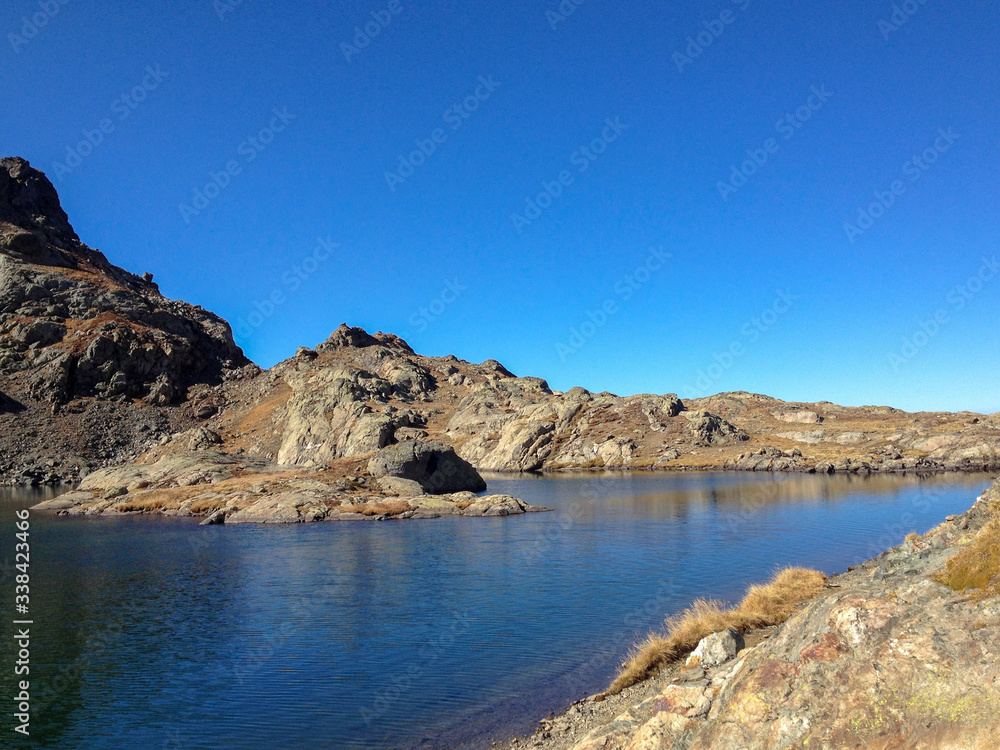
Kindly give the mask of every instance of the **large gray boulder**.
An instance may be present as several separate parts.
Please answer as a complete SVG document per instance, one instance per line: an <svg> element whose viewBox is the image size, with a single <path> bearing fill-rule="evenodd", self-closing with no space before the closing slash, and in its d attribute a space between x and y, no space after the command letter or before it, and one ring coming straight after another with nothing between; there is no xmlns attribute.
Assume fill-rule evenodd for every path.
<svg viewBox="0 0 1000 750"><path fill-rule="evenodd" d="M416 482L428 494L446 494L464 491L479 492L486 489L486 483L473 466L457 455L452 447L444 444L418 441L405 441L382 449L370 460L368 468L370 475L377 477L395 477Z"/></svg>

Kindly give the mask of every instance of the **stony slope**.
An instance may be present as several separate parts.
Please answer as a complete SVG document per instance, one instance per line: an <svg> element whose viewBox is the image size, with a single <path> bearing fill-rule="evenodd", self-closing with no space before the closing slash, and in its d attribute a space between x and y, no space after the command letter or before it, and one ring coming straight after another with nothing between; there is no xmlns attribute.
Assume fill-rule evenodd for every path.
<svg viewBox="0 0 1000 750"><path fill-rule="evenodd" d="M257 370L234 343L228 323L201 308L164 298L149 274L142 278L110 264L103 254L80 243L48 178L21 158L0 158L0 480L7 482L71 479L87 468L133 458L157 439L192 423L195 415L183 407L198 386L206 388L230 378L256 375Z"/></svg>

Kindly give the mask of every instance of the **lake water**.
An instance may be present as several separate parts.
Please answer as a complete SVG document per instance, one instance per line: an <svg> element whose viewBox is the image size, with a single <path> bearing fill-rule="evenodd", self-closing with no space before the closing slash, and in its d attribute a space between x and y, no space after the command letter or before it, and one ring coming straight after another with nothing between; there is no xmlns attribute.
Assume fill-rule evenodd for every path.
<svg viewBox="0 0 1000 750"><path fill-rule="evenodd" d="M44 494L9 490L0 496L4 662L0 679L2 747L159 750L325 748L484 748L494 738L530 730L538 719L606 686L631 642L701 595L731 601L778 566L804 565L835 573L967 509L991 479L985 476L903 477L811 477L729 474L606 474L549 478L488 478L491 492L507 492L556 512L497 519L453 518L423 521L260 527L200 527L188 520L147 517L72 519L33 514L31 522L31 687L34 705L30 743L12 732L12 647L14 510L41 500Z"/></svg>

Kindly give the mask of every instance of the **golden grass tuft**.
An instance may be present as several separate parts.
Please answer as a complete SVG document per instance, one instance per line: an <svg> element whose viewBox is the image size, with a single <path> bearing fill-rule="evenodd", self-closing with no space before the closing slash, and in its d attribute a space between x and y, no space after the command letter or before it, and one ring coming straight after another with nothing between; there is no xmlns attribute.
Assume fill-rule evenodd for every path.
<svg viewBox="0 0 1000 750"><path fill-rule="evenodd" d="M799 568L790 568L777 571L767 585L752 585L739 605L727 609L719 602L700 599L680 614L666 619L666 633L652 633L636 647L606 693L612 695L651 676L660 667L676 661L691 652L704 637L729 628L743 633L751 629L780 624L789 618L801 603L822 591L827 577L818 571Z"/></svg>
<svg viewBox="0 0 1000 750"><path fill-rule="evenodd" d="M934 580L944 584L956 591L969 591L971 600L978 601L1000 594L1000 520L993 520L980 531L971 544L949 560L944 570L933 576Z"/></svg>
<svg viewBox="0 0 1000 750"><path fill-rule="evenodd" d="M119 503L113 506L114 511L123 513L130 512L145 512L163 509L166 504L165 500L161 498L151 498L151 499L128 501Z"/></svg>
<svg viewBox="0 0 1000 750"><path fill-rule="evenodd" d="M216 497L197 500L191 503L189 510L196 515L221 509L226 506L226 498L222 496L216 496Z"/></svg>
<svg viewBox="0 0 1000 750"><path fill-rule="evenodd" d="M398 500L393 501L388 501L372 502L341 508L344 510L369 516L384 515L392 516L399 515L406 512L411 509L408 501Z"/></svg>

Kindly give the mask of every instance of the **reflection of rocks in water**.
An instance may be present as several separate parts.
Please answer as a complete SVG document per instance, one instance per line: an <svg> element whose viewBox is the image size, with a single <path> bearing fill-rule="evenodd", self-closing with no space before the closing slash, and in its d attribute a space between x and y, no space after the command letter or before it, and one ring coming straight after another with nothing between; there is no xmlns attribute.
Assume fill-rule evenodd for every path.
<svg viewBox="0 0 1000 750"><path fill-rule="evenodd" d="M701 642L697 654L618 696L580 701L563 714L543 721L535 735L499 745L504 750L532 747L541 750L591 750L608 747L636 750L699 748L718 750L768 750L775 747L840 747L991 748L1000 732L1000 667L995 656L1000 652L1000 608L993 597L976 603L932 579L976 534L991 533L987 524L1000 514L1000 484L993 485L965 515L953 517L926 535L909 540L829 581L826 589L778 628L747 634L747 648L741 648L734 634L718 633Z"/></svg>

